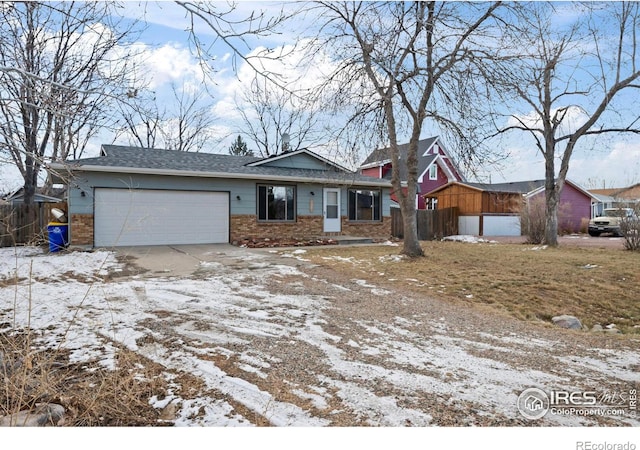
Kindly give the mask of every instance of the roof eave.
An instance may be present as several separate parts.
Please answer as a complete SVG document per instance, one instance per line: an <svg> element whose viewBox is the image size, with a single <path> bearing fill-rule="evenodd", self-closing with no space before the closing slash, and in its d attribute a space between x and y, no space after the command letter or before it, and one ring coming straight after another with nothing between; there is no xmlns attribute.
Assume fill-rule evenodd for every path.
<svg viewBox="0 0 640 450"><path fill-rule="evenodd" d="M442 147L440 143L439 142L439 136L434 136L426 139L427 140L431 139L433 140L431 143L425 150L422 154L422 157L425 157L437 142L441 148ZM446 149L445 152L446 154Z"/></svg>
<svg viewBox="0 0 640 450"><path fill-rule="evenodd" d="M300 154L304 153L324 163L334 167L340 170L347 170L338 164L323 157L305 148L301 149L280 154L281 155L273 155L247 164L248 167L257 167L265 164L294 156Z"/></svg>
<svg viewBox="0 0 640 450"><path fill-rule="evenodd" d="M582 193L586 196L590 197L593 200L599 200L593 194L583 187L574 181L567 178L566 180L565 178L565 183L569 183L570 184L576 189Z"/></svg>
<svg viewBox="0 0 640 450"><path fill-rule="evenodd" d="M126 167L100 166L95 165L87 166L69 166L55 163L49 165L49 169L56 170L65 171L69 173L73 171L111 173L125 173L147 175L181 176L188 177L218 178L233 179L245 179L267 181L271 180L278 181L349 185L363 186L391 187L391 183L374 178L370 181L366 180L361 180L349 179L349 175L346 173L344 179L333 179L318 177L302 177L248 173L209 172L166 169L157 169Z"/></svg>
<svg viewBox="0 0 640 450"><path fill-rule="evenodd" d="M381 160L361 165L358 169L364 169L382 166L391 163L391 159L384 159L386 160Z"/></svg>

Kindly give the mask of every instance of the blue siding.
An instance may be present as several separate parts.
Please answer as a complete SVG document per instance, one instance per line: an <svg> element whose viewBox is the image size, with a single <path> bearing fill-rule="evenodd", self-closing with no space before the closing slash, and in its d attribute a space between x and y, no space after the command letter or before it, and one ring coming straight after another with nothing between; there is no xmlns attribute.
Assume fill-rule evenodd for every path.
<svg viewBox="0 0 640 450"><path fill-rule="evenodd" d="M299 154L282 158L262 164L261 166L268 167L275 167L299 169L326 170L328 166L326 163L305 153L301 153Z"/></svg>
<svg viewBox="0 0 640 450"><path fill-rule="evenodd" d="M260 181L228 179L150 175L95 173L78 173L69 188L69 214L94 214L93 197L93 188L155 189L229 192L230 204L230 215L256 215L256 207L257 185L270 183ZM297 183L296 187L297 199L297 215L322 215L323 203L323 185L315 184ZM382 191L382 216L390 216L390 202L389 189L385 188ZM341 188L341 215L346 216L347 212L348 188ZM284 183L274 182L275 186ZM358 189L366 189L364 186Z"/></svg>
<svg viewBox="0 0 640 450"><path fill-rule="evenodd" d="M322 209L323 193L321 185L303 184L297 184L297 215L304 215L315 216L322 215ZM310 195L312 191L314 195Z"/></svg>

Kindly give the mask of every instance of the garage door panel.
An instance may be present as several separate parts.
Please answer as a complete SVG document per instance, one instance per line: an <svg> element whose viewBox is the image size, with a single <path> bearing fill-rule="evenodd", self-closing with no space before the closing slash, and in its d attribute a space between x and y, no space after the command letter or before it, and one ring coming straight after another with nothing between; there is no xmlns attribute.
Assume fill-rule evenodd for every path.
<svg viewBox="0 0 640 450"><path fill-rule="evenodd" d="M483 236L521 236L520 223L520 216L485 216L483 226Z"/></svg>
<svg viewBox="0 0 640 450"><path fill-rule="evenodd" d="M190 191L136 190L100 188L95 191L95 246L122 246L215 243L228 242L229 230L229 197L227 193Z"/></svg>

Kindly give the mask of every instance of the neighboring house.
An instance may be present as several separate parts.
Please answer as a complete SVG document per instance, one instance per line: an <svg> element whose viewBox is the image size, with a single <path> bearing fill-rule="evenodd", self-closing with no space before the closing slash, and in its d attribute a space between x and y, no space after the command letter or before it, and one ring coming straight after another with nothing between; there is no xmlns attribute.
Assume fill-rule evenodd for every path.
<svg viewBox="0 0 640 450"><path fill-rule="evenodd" d="M70 241L72 245L89 245L97 247L235 242L247 238L307 238L342 235L388 238L390 234L390 182L361 175L347 170L306 149L288 152L265 158L186 152L108 145L102 145L101 156L50 165L52 175L67 173L63 177L68 186L68 216L70 220Z"/></svg>
<svg viewBox="0 0 640 450"><path fill-rule="evenodd" d="M602 215L604 211L604 209L611 208L618 206L618 201L613 197L606 192L611 192L616 190L614 189L593 189L588 191L594 196L595 200L592 206L592 217L598 217Z"/></svg>
<svg viewBox="0 0 640 450"><path fill-rule="evenodd" d="M458 233L484 236L516 236L521 234L520 225L520 213L525 204L531 205L532 202L544 202L544 180L492 184L452 182L440 187L424 195L426 201L436 202L439 208L457 208L459 216L458 221ZM584 225L584 220L591 219L592 203L597 200L593 195L572 181L566 180L560 200L559 211L559 230L566 232L579 232Z"/></svg>
<svg viewBox="0 0 640 450"><path fill-rule="evenodd" d="M40 192L35 192L33 203L55 203L62 202L65 194L65 190L55 190L52 195L45 195ZM4 198L5 202L12 205L18 205L24 203L24 188L22 187L12 193L8 195Z"/></svg>
<svg viewBox="0 0 640 450"><path fill-rule="evenodd" d="M597 198L598 200L593 209L593 217L601 216L605 208L614 208L618 207L622 208L629 207L635 207L640 205L640 184L636 184L631 186L623 188L591 189L589 192Z"/></svg>
<svg viewBox="0 0 640 450"><path fill-rule="evenodd" d="M66 211L64 200L66 189L48 189L49 195L42 194L44 188L38 188L33 199L33 205L29 207L24 202L24 188L22 187L0 199L0 246L6 245L10 246L27 243L34 242L47 231L47 224L56 218L50 213L53 207Z"/></svg>
<svg viewBox="0 0 640 450"><path fill-rule="evenodd" d="M435 209L436 205L432 203L425 203L424 198L421 194L430 192L439 187L451 182L463 182L465 179L451 157L440 142L440 138L436 136L419 141L418 146L418 189L416 204L416 209ZM360 166L360 171L363 175L370 176L391 181L391 163L390 148L384 148L373 151ZM401 167L400 174L402 186L406 187L408 178L406 164L408 144L399 145ZM397 201L396 197L392 195L392 201Z"/></svg>
<svg viewBox="0 0 640 450"><path fill-rule="evenodd" d="M633 185L619 190L613 194L614 198L627 202L627 205L630 206L640 204L640 183Z"/></svg>

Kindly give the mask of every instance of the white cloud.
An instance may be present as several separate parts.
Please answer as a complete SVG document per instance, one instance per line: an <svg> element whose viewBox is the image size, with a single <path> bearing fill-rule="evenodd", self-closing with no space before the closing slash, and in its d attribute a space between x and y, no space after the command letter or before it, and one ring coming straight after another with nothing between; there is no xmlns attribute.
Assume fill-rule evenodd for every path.
<svg viewBox="0 0 640 450"><path fill-rule="evenodd" d="M616 187L624 187L640 182L640 137L615 139L602 137L596 139L594 144L585 140L581 140L569 163L568 178L587 188ZM491 176L491 182L495 183L542 179L546 176L543 157L536 148L532 138L519 134L515 134L504 140L504 147L509 153L509 158L502 162L501 167L495 166L489 166L480 172L481 181L488 182ZM559 163L556 159L556 173L559 169ZM528 147L524 142L531 143Z"/></svg>
<svg viewBox="0 0 640 450"><path fill-rule="evenodd" d="M333 71L334 67L327 56L315 54L312 63L307 52L307 48L302 41L298 46L288 45L271 49L263 47L258 47L246 55L246 60L241 63L236 73L229 71L217 72L216 103L214 110L217 116L232 120L239 120L241 116L237 111L237 107L242 107L245 103L243 99L246 93L250 91L252 82L258 72L265 74L269 74L269 78L279 85L299 93L304 97L304 92L319 86L323 80L323 76ZM250 106L246 105L248 109L247 114L251 115Z"/></svg>
<svg viewBox="0 0 640 450"><path fill-rule="evenodd" d="M640 182L640 138L612 141L603 141L603 145L607 147L602 151L576 155L571 161L569 177L583 184L594 184L598 187L624 187Z"/></svg>
<svg viewBox="0 0 640 450"><path fill-rule="evenodd" d="M236 105L230 97L227 96L222 99L216 102L212 109L213 115L220 118L226 122L235 121L241 121L242 117L236 106ZM247 115L252 115L249 111Z"/></svg>
<svg viewBox="0 0 640 450"><path fill-rule="evenodd" d="M189 49L173 43L168 43L158 48L153 48L141 43L135 44L135 50L140 52L142 69L141 70L147 80L151 89L156 89L166 84L181 80L203 80L203 72L197 61L192 55Z"/></svg>

